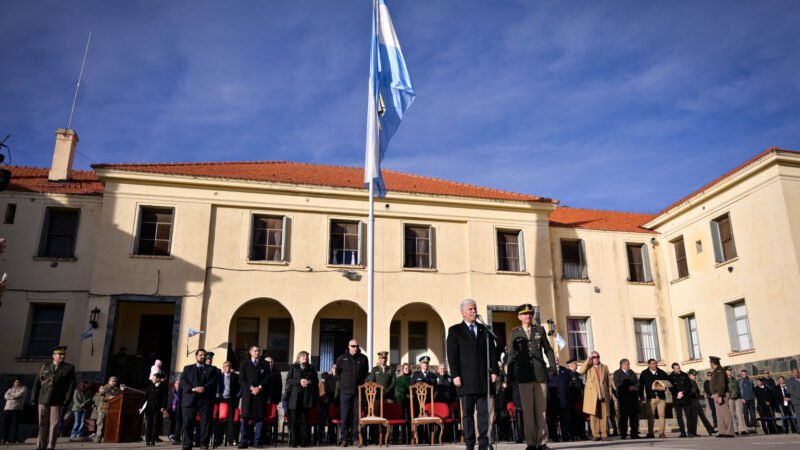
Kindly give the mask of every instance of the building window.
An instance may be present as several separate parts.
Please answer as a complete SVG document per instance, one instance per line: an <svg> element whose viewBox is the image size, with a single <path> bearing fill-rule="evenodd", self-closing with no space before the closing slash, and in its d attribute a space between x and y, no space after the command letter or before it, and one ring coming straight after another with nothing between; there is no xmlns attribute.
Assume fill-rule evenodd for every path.
<svg viewBox="0 0 800 450"><path fill-rule="evenodd" d="M652 282L652 275L651 277L648 249L646 245L641 243L626 243L626 251L628 260L629 276L628 281L633 282Z"/></svg>
<svg viewBox="0 0 800 450"><path fill-rule="evenodd" d="M694 314L684 317L684 321L687 339L688 353L689 359L692 360L700 359L701 357L699 341L699 335L698 335L696 318Z"/></svg>
<svg viewBox="0 0 800 450"><path fill-rule="evenodd" d="M522 272L526 271L525 264L524 245L523 232L520 230L507 231L509 230L497 230L497 236L498 258L498 271Z"/></svg>
<svg viewBox="0 0 800 450"><path fill-rule="evenodd" d="M657 330L657 325L655 319L636 319L634 322L634 327L636 343L637 357L638 362L643 363L651 359L660 360L660 354Z"/></svg>
<svg viewBox="0 0 800 450"><path fill-rule="evenodd" d="M404 228L405 244L405 254L404 267L409 268L431 268L435 267L433 262L434 244L434 230L432 226L418 225L406 225Z"/></svg>
<svg viewBox="0 0 800 450"><path fill-rule="evenodd" d="M259 335L259 318L237 318L236 327L236 349L240 361L248 360L250 357L248 353L251 346L258 345Z"/></svg>
<svg viewBox="0 0 800 450"><path fill-rule="evenodd" d="M26 356L30 358L45 358L50 356L52 352L52 348L60 344L61 334L65 308L63 304L31 304L32 309L31 320L27 342Z"/></svg>
<svg viewBox="0 0 800 450"><path fill-rule="evenodd" d="M568 240L562 239L561 244L563 275L563 279L582 280L588 280L588 275L585 258L584 245L583 240Z"/></svg>
<svg viewBox="0 0 800 450"><path fill-rule="evenodd" d="M414 363L418 362L419 357L428 353L427 342L427 322L423 321L408 321L408 341L409 361Z"/></svg>
<svg viewBox="0 0 800 450"><path fill-rule="evenodd" d="M681 279L689 276L688 266L684 241L683 236L671 242L675 253L675 258L676 262L678 279Z"/></svg>
<svg viewBox="0 0 800 450"><path fill-rule="evenodd" d="M733 352L744 351L752 349L753 345L749 324L747 308L744 301L740 301L726 305L726 311L731 348Z"/></svg>
<svg viewBox="0 0 800 450"><path fill-rule="evenodd" d="M15 220L16 208L16 204L14 203L8 203L6 209L5 213L4 224L13 224Z"/></svg>
<svg viewBox="0 0 800 450"><path fill-rule="evenodd" d="M288 239L290 219L285 216L275 216L253 215L252 226L250 254L249 259L252 261L272 261L277 262L288 261Z"/></svg>
<svg viewBox="0 0 800 450"><path fill-rule="evenodd" d="M591 323L589 318L571 318L567 320L568 324L568 343L570 358L582 361L586 359L592 347Z"/></svg>
<svg viewBox="0 0 800 450"><path fill-rule="evenodd" d="M169 256L171 253L171 237L173 225L174 209L169 208L141 207L139 215L139 225L136 242L135 254L139 255L158 256Z"/></svg>
<svg viewBox="0 0 800 450"><path fill-rule="evenodd" d="M329 263L336 265L362 265L361 250L362 244L363 226L362 222L332 221L330 231L330 254Z"/></svg>
<svg viewBox="0 0 800 450"><path fill-rule="evenodd" d="M712 238L714 246L715 260L718 264L737 257L737 255L730 217L728 213L711 221L711 226Z"/></svg>
<svg viewBox="0 0 800 450"><path fill-rule="evenodd" d="M291 324L291 319L287 318L274 318L268 320L267 341L267 354L272 357L276 364L284 363L288 369L288 364L292 363L289 352L290 346Z"/></svg>
<svg viewBox="0 0 800 450"><path fill-rule="evenodd" d="M48 207L45 212L45 216L38 254L39 257L60 258L74 258L75 246L78 228L80 210L72 208L58 208Z"/></svg>
<svg viewBox="0 0 800 450"><path fill-rule="evenodd" d="M390 348L389 363L394 366L400 363L400 345L401 339L400 334L401 326L401 322L397 320L393 320L390 324Z"/></svg>

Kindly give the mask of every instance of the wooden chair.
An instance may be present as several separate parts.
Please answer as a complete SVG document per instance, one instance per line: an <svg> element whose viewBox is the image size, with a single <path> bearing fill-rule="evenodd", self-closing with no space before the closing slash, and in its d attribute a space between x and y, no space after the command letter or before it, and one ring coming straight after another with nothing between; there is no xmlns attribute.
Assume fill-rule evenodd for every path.
<svg viewBox="0 0 800 450"><path fill-rule="evenodd" d="M418 426L423 425L439 425L439 441L442 446L443 423L442 419L434 415L434 387L422 381L410 386L410 405L412 436L413 445L419 445L418 432ZM430 436L430 443L432 446L434 439L434 432L431 427Z"/></svg>
<svg viewBox="0 0 800 450"><path fill-rule="evenodd" d="M358 391L358 443L361 448L363 444L362 439L362 427L370 425L380 425L378 439L379 447L385 445L389 434L389 427L387 419L383 417L383 386L374 382L369 382L359 386ZM366 408L362 405L362 401L366 402ZM377 404L377 415L376 412L376 402Z"/></svg>

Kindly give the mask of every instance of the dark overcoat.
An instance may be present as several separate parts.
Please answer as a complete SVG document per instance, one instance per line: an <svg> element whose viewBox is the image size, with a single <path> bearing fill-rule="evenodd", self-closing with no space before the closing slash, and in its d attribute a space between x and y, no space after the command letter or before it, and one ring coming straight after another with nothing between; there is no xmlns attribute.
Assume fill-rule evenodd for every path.
<svg viewBox="0 0 800 450"><path fill-rule="evenodd" d="M248 359L241 364L240 371L240 383L242 391L241 410L241 417L253 419L264 419L268 400L267 394L268 394L266 382L269 369L269 364L260 359L253 363L253 361ZM255 395L251 393L250 387L262 387L261 391Z"/></svg>
<svg viewBox="0 0 800 450"><path fill-rule="evenodd" d="M287 377L288 410L306 409L310 408L316 404L319 390L318 385L318 378L316 370L309 364L302 365L295 363L290 368ZM301 382L302 378L311 381L307 387L302 387Z"/></svg>
<svg viewBox="0 0 800 450"><path fill-rule="evenodd" d="M456 389L459 396L472 395L486 395L489 371L494 374L498 373L497 363L496 344L492 339L488 339L489 364L491 368L487 367L487 332L483 324L477 324L477 338L473 336L465 322L451 326L448 331L447 342L447 354L451 377L461 377L461 387Z"/></svg>

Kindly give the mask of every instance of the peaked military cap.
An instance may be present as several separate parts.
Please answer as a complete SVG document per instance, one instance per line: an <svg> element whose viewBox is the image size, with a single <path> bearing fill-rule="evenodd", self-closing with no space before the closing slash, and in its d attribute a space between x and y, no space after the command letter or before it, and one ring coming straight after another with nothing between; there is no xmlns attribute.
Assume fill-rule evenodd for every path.
<svg viewBox="0 0 800 450"><path fill-rule="evenodd" d="M522 304L516 308L516 311L517 315L529 313L533 313L534 311L534 307L530 304Z"/></svg>
<svg viewBox="0 0 800 450"><path fill-rule="evenodd" d="M696 375L697 373L698 372L694 369L689 369L688 372L689 375Z"/></svg>
<svg viewBox="0 0 800 450"><path fill-rule="evenodd" d="M206 354L206 358L204 359L213 359L215 355L215 353L213 352L207 352Z"/></svg>
<svg viewBox="0 0 800 450"><path fill-rule="evenodd" d="M577 360L575 359L571 359L566 362L567 365L574 363L577 363Z"/></svg>
<svg viewBox="0 0 800 450"><path fill-rule="evenodd" d="M388 357L388 351L381 351L376 354L380 357Z"/></svg>
<svg viewBox="0 0 800 450"><path fill-rule="evenodd" d="M426 356L428 355L424 355L420 357L418 361L421 363L429 363L430 361L430 357Z"/></svg>
<svg viewBox="0 0 800 450"><path fill-rule="evenodd" d="M57 346L52 348L52 353L55 354L66 354L66 351L68 347L63 345L61 346Z"/></svg>
<svg viewBox="0 0 800 450"><path fill-rule="evenodd" d="M709 356L709 361L713 363L720 364L721 358L716 356Z"/></svg>

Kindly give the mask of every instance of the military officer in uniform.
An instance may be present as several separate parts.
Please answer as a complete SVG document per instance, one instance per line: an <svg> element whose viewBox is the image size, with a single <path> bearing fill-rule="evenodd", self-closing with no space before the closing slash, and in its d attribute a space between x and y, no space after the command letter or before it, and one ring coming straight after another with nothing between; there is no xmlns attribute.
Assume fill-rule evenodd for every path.
<svg viewBox="0 0 800 450"><path fill-rule="evenodd" d="M521 326L513 329L511 335L511 344L509 350L508 369L509 377L513 378L518 384L523 411L524 431L527 446L527 450L546 450L548 437L546 417L548 371L552 372L556 370L555 356L544 329L531 321L534 310L532 304L522 304L516 310Z"/></svg>
<svg viewBox="0 0 800 450"><path fill-rule="evenodd" d="M367 381L375 382L384 387L384 392L383 394L385 401L393 403L395 395L394 393L396 382L396 375L394 371L387 363L388 353L387 351L382 351L377 353L378 355L378 364L372 370L368 376Z"/></svg>
<svg viewBox="0 0 800 450"><path fill-rule="evenodd" d="M709 356L712 372L710 388L716 407L718 422L718 437L726 438L730 438L734 437L733 419L730 412L727 402L731 401L728 397L728 381L726 373L720 364L720 358L715 356Z"/></svg>
<svg viewBox="0 0 800 450"><path fill-rule="evenodd" d="M424 382L432 386L436 386L436 373L429 370L430 357L424 355L419 358L419 369L412 374L410 382L410 385L413 385L419 382Z"/></svg>
<svg viewBox="0 0 800 450"><path fill-rule="evenodd" d="M32 395L32 402L38 406L39 429L37 449L45 450L54 449L56 445L58 424L62 416L62 410L66 403L72 399L75 387L75 369L74 365L64 362L67 346L59 346L52 349L52 361L43 364L33 386Z"/></svg>

